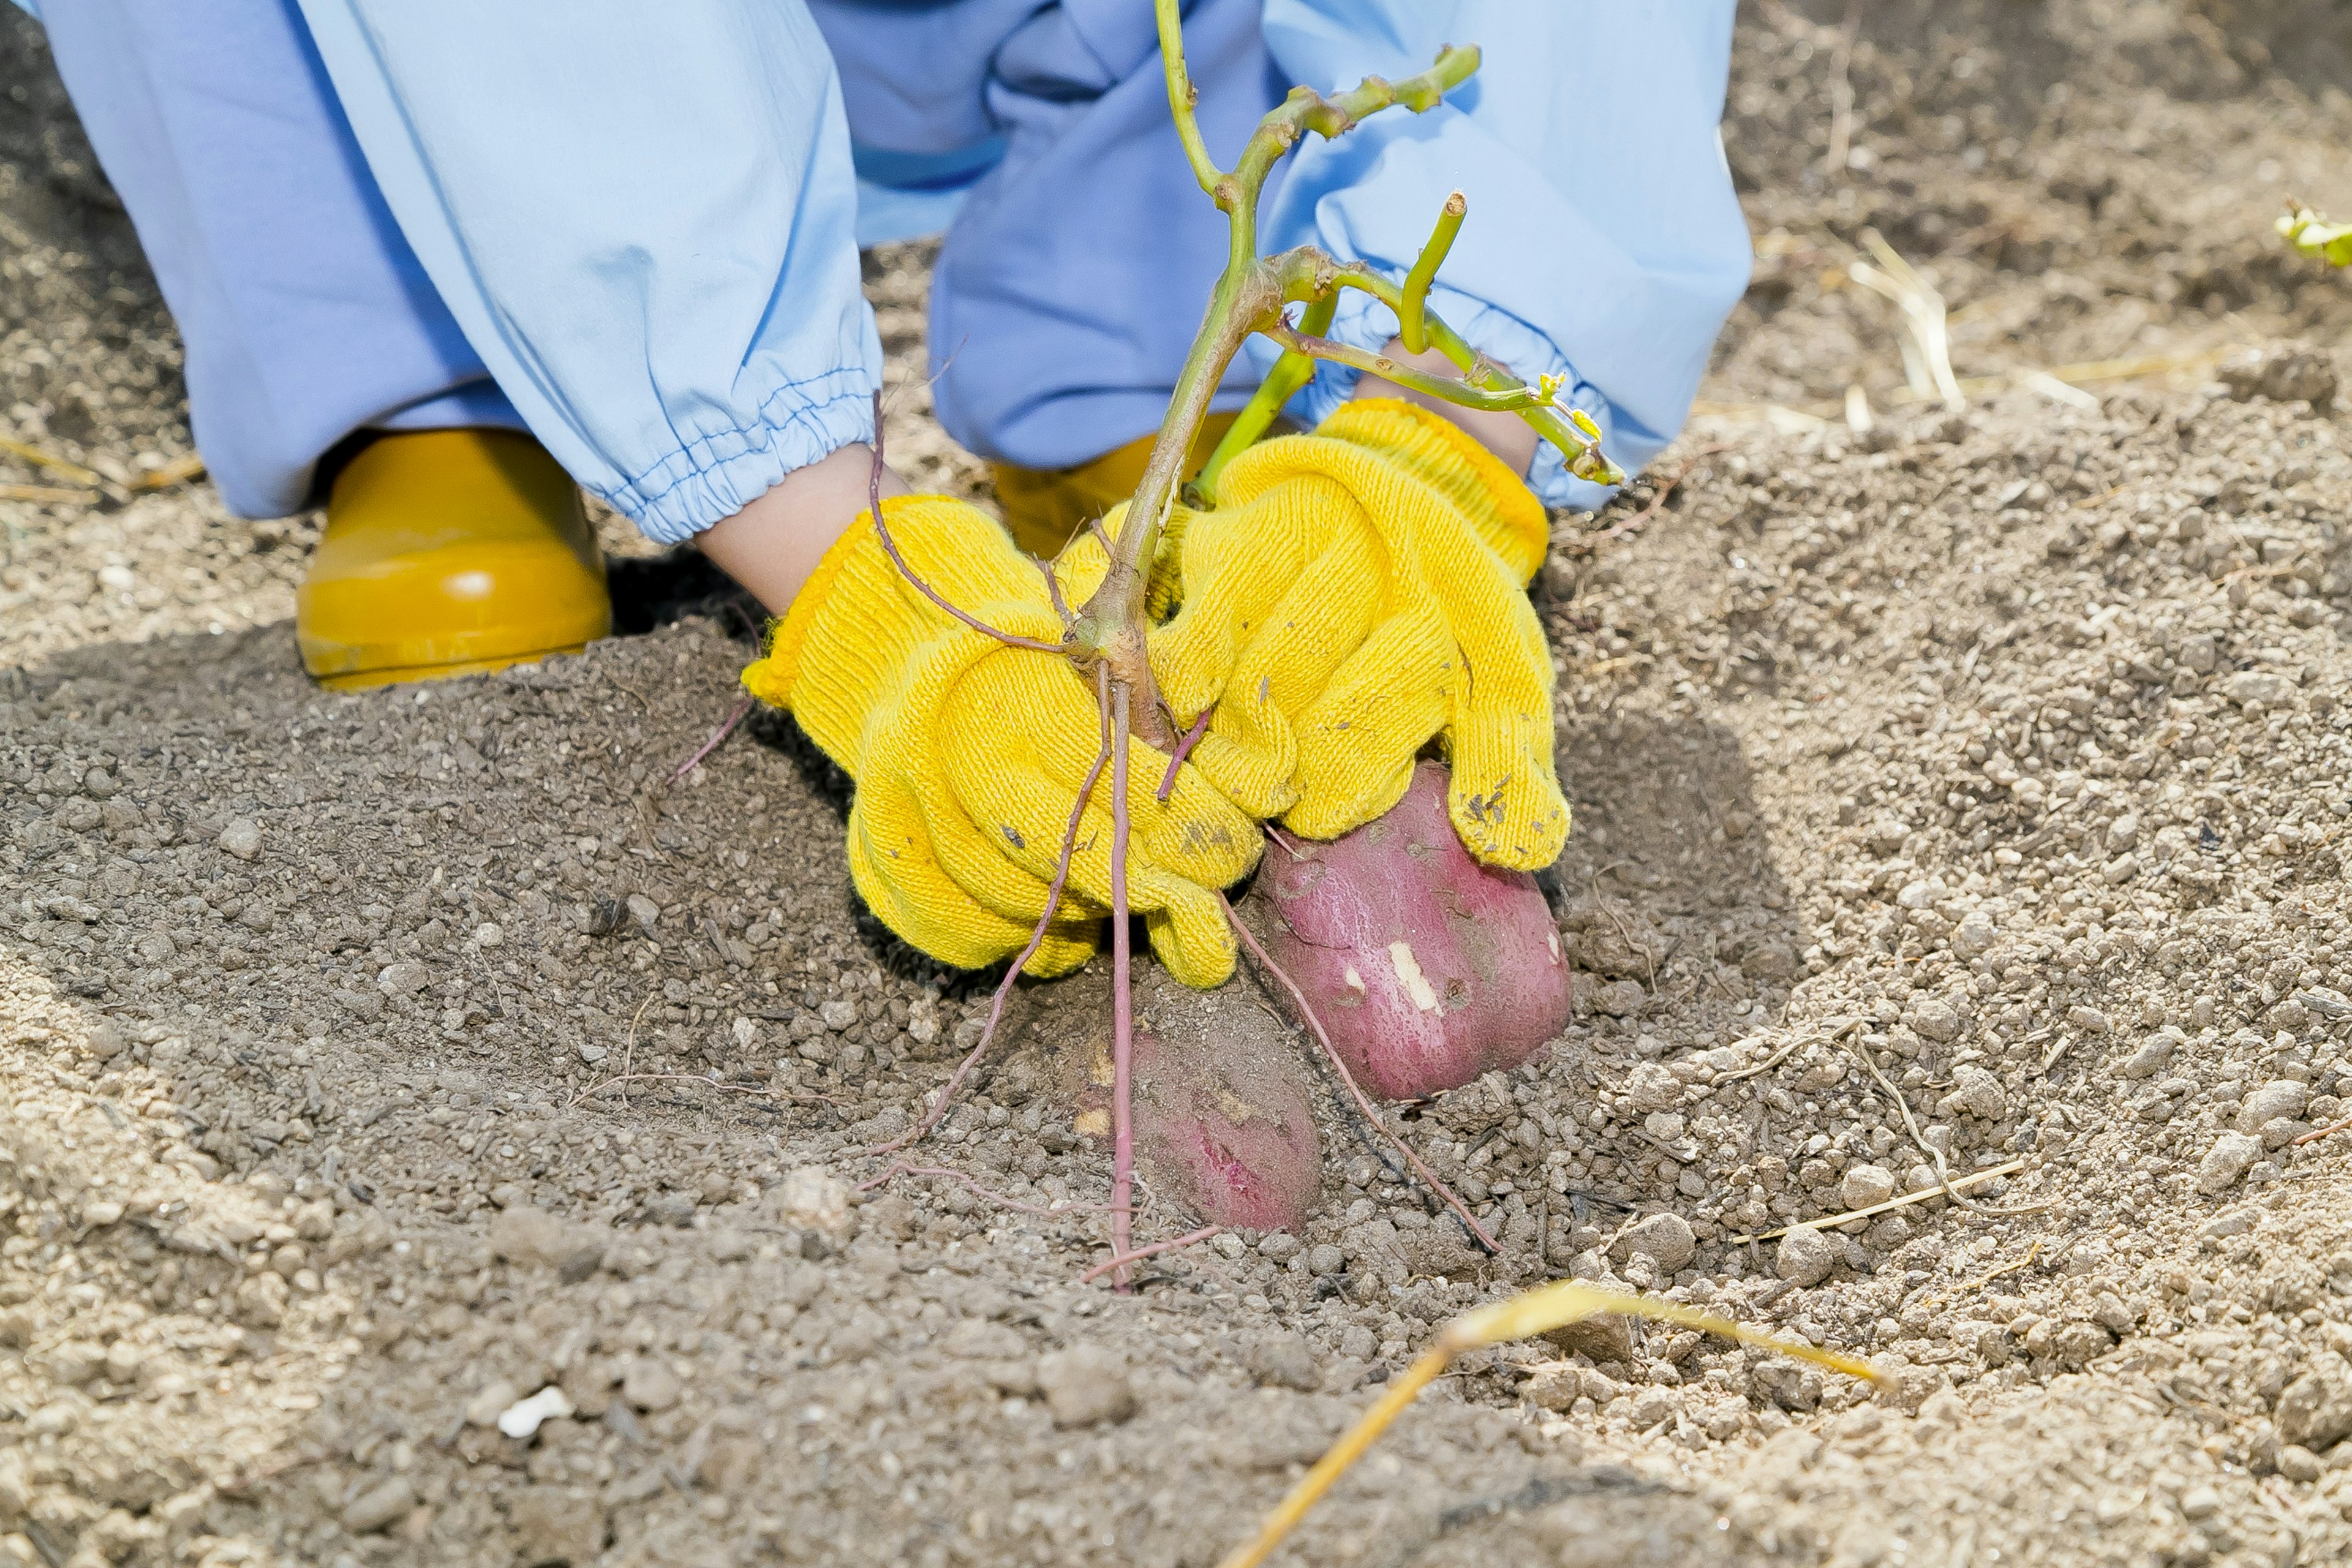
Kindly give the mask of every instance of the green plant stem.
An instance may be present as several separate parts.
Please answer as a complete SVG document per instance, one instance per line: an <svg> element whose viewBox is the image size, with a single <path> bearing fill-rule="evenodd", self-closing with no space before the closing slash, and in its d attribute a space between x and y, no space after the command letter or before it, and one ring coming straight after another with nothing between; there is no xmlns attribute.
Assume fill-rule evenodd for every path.
<svg viewBox="0 0 2352 1568"><path fill-rule="evenodd" d="M1204 499L1213 499L1226 464L1263 436L1290 400L1315 374L1315 359L1307 353L1286 350L1235 418L1193 482L1195 490ZM1309 302L1298 327L1302 333L1318 339L1328 331L1338 307L1337 290L1323 299Z"/></svg>
<svg viewBox="0 0 2352 1568"><path fill-rule="evenodd" d="M1166 518L1177 500L1184 463L1228 365L1248 335L1277 318L1284 297L1276 267L1256 254L1256 208L1265 177L1276 161L1309 130L1327 138L1342 134L1370 114L1397 104L1425 111L1477 68L1478 50L1447 47L1429 69L1394 84L1374 77L1333 98L1301 86L1260 121L1233 170L1206 180L1213 167L1199 138L1175 0L1154 0L1171 102L1189 160L1230 222L1229 257L1186 361L1104 579L1071 626L1064 649L1082 665L1107 662L1134 697L1133 720L1139 735L1163 750L1173 739L1150 673L1144 641L1146 574Z"/></svg>
<svg viewBox="0 0 2352 1568"><path fill-rule="evenodd" d="M1424 320L1427 292L1462 226L1466 210L1466 196L1458 188L1448 196L1429 241L1425 244L1405 279L1399 312L1400 336L1406 352L1419 354L1428 346Z"/></svg>
<svg viewBox="0 0 2352 1568"><path fill-rule="evenodd" d="M1286 299L1318 300L1335 288L1351 288L1371 294L1402 314L1403 289L1385 275L1361 263L1342 263L1315 247L1299 247L1269 261L1283 276ZM1604 485L1622 484L1626 476L1601 453L1597 432L1582 429L1573 416L1552 406L1521 410L1521 416L1564 454L1570 474ZM1507 391L1526 385L1518 378L1495 365L1433 312L1423 312L1430 342L1465 371L1463 382L1480 391ZM1433 395L1447 397L1451 384L1440 383Z"/></svg>
<svg viewBox="0 0 2352 1568"><path fill-rule="evenodd" d="M1155 12L1171 116L1192 169L1203 192L1214 196L1223 173L1210 157L1198 126L1196 111L1198 94L1191 80L1182 47L1179 0L1155 0Z"/></svg>
<svg viewBox="0 0 2352 1568"><path fill-rule="evenodd" d="M1208 460L1192 487L1204 502L1213 503L1224 467L1261 434L1311 376L1316 359L1332 359L1458 405L1516 412L1564 454L1571 473L1601 484L1622 484L1624 475L1601 453L1597 437L1556 406L1541 403L1535 389L1487 360L1422 301L1418 317L1427 342L1433 342L1465 372L1459 380L1429 376L1364 351L1320 341L1335 316L1338 290L1352 288L1379 299L1405 318L1411 281L1402 286L1367 266L1339 262L1315 247L1300 247L1266 262L1278 274L1285 300L1306 300L1308 309L1295 330L1278 314L1255 329L1284 343L1286 351Z"/></svg>
<svg viewBox="0 0 2352 1568"><path fill-rule="evenodd" d="M1482 387L1464 379L1442 377L1423 372L1383 355L1275 325L1261 330L1289 351L1317 360L1337 363L1462 407L1485 412L1527 413L1547 406L1537 390L1521 384L1502 387Z"/></svg>

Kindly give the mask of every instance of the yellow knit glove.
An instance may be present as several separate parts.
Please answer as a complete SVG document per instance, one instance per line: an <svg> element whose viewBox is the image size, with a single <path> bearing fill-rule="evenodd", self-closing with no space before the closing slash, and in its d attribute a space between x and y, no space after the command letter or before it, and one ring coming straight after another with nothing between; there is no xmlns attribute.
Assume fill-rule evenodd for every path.
<svg viewBox="0 0 2352 1568"><path fill-rule="evenodd" d="M1451 421L1399 400L1352 401L1309 435L1270 439L1244 452L1225 469L1217 510L1180 515L1176 551L1182 608L1151 637L1151 663L1168 707L1187 723L1213 703L1214 716L1192 759L1236 805L1313 837L1330 838L1372 820L1402 796L1419 748L1438 736L1451 761L1450 817L1465 845L1486 862L1525 870L1549 865L1565 843L1570 816L1555 774L1550 653L1524 589L1549 547L1545 510L1521 481Z"/></svg>
<svg viewBox="0 0 2352 1568"><path fill-rule="evenodd" d="M906 941L946 963L976 968L1019 952L1044 911L1073 803L1102 742L1095 691L1061 655L1008 647L961 625L921 595L889 559L866 512L828 553L772 632L767 655L743 671L747 690L784 710L857 784L848 824L848 854L856 887L879 918ZM1129 751L1129 904L1145 916L1153 948L1174 975L1195 987L1220 984L1234 969L1234 942L1213 890L1237 881L1255 862L1262 839L1255 823L1188 764L1164 806L1154 798L1168 755L1136 741ZM938 496L908 496L883 502L889 534L911 570L951 603L995 630L1055 644L1063 632L1040 574L993 520L966 503ZM1110 904L1111 776L1108 767L1089 799L1059 912L1026 972L1042 978L1071 971L1092 954ZM1068 602L1084 602L1105 570L1102 549L1089 537L1068 550L1056 572Z"/></svg>

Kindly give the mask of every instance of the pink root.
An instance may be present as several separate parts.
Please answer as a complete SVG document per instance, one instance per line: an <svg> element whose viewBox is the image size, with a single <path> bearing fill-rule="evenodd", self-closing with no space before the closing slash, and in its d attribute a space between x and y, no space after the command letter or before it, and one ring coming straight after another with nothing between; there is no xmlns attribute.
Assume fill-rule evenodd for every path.
<svg viewBox="0 0 2352 1568"><path fill-rule="evenodd" d="M1181 1237L1116 1255L1082 1274L1080 1284L1089 1283L1108 1272L1123 1269L1135 1262L1202 1241L1223 1233L1223 1226L1210 1226Z"/></svg>
<svg viewBox="0 0 2352 1568"><path fill-rule="evenodd" d="M1057 910L1074 856L1076 841L1087 802L1109 759L1110 744L1108 733L1079 790L1067 822L1054 878L1049 886L1045 906L1026 946L1010 965L992 997L990 1012L979 1040L951 1077L929 1112L917 1127L900 1137L866 1151L868 1155L890 1154L924 1138L948 1111L956 1094L990 1048L1011 991L1021 973L1041 944ZM1098 672L1098 688L1107 716L1108 704L1107 672Z"/></svg>
<svg viewBox="0 0 2352 1568"><path fill-rule="evenodd" d="M1110 854L1114 1026L1112 1104L1113 1139L1112 1226L1114 1259L1131 1251L1131 1215L1129 1211L1133 1177L1132 1066L1134 1034L1129 893L1127 866L1130 825L1128 807L1130 691L1123 683L1110 687L1113 829ZM1113 1265L1114 1286L1122 1293L1129 1289L1123 1265Z"/></svg>

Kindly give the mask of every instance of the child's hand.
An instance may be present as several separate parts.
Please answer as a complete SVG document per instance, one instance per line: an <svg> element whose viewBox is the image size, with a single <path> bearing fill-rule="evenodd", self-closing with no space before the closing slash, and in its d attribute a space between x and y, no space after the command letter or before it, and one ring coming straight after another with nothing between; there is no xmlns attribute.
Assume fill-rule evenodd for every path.
<svg viewBox="0 0 2352 1568"><path fill-rule="evenodd" d="M857 782L848 826L848 855L856 889L888 928L935 959L977 968L1020 952L1045 910L1073 803L1102 742L1097 694L1060 652L1009 647L949 616L914 586L887 554L868 513L863 513L815 567L772 632L768 655L743 672L747 689L775 707L790 709L805 731ZM1262 839L1255 824L1192 766L1181 767L1167 805L1154 799L1169 758L1139 742L1130 750L1130 905L1145 915L1154 948L1173 974L1196 987L1219 984L1234 968L1234 942L1214 893L1255 866ZM936 495L886 500L883 519L908 567L950 603L994 630L1053 646L1064 631L1037 566L1017 552L1000 524L968 504ZM1107 767L1081 822L1060 913L1026 971L1041 977L1069 972L1091 955L1110 900L1111 780ZM1100 547L1088 538L1067 552L1059 569L1066 602L1082 603L1104 571Z"/></svg>
<svg viewBox="0 0 2352 1568"><path fill-rule="evenodd" d="M1255 816L1278 816L1307 837L1330 838L1378 817L1403 795L1419 748L1438 736L1453 763L1449 814L1465 846L1489 864L1532 870L1555 859L1569 830L1569 810L1554 773L1550 652L1523 587L1547 552L1545 510L1505 465L1449 420L1399 401L1367 400L1347 405L1312 434L1267 440L1235 458L1225 472L1217 510L1178 515L1173 552L1182 609L1151 638L1151 664L1170 709L1185 722L1214 703L1214 718L1192 758L1226 795Z"/></svg>

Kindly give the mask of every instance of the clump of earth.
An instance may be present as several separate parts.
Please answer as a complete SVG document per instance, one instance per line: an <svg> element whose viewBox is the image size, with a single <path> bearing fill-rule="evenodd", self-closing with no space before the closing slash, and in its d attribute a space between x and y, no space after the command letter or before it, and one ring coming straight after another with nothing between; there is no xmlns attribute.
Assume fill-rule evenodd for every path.
<svg viewBox="0 0 2352 1568"><path fill-rule="evenodd" d="M1322 1205L1299 1233L1231 1233L1150 1261L1129 1297L1078 1278L1107 1255L1107 1160L1063 1087L1102 1031L1102 973L1023 991L991 1067L904 1172L864 1152L908 1127L976 1036L989 985L894 945L854 900L839 848L845 785L780 721L758 718L677 779L731 707L751 621L714 574L609 533L624 634L572 658L429 687L328 694L299 674L289 614L315 518L237 521L201 482L139 488L189 451L172 325L28 21L0 24L0 434L99 474L93 486L0 454L0 486L78 492L0 507L0 1563L1214 1563L1452 1313L1549 1277L1638 1287L1876 1361L1888 1394L1689 1332L1608 1322L1468 1357L1311 1516L1294 1562L2324 1563L2352 1550L2352 1185L2344 840L2352 818L2347 443L2333 396L2347 285L2282 250L2268 226L2286 192L2347 211L2347 25L2326 5L1902 3L1861 8L1764 3L1742 14L1725 140L1762 253L1686 437L1603 512L1560 516L1537 593L1559 656L1560 759L1580 826L1547 886L1576 969L1576 1018L1535 1062L1390 1114L1505 1246L1486 1258L1324 1084ZM931 422L919 375L926 249L877 251L866 271L898 375L889 440L923 482L987 500L985 473ZM1887 303L1850 282L1868 226L1946 298L1964 409L1909 393ZM1843 166L1827 169L1842 60L1853 98ZM1143 1241L1191 1227L1164 1202L1138 1217Z"/></svg>

